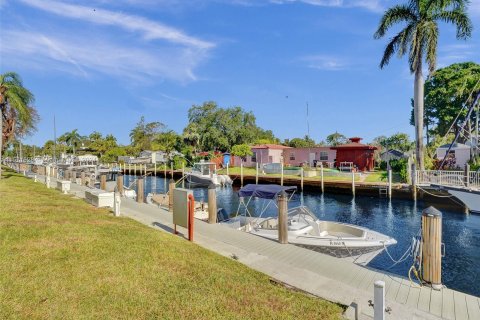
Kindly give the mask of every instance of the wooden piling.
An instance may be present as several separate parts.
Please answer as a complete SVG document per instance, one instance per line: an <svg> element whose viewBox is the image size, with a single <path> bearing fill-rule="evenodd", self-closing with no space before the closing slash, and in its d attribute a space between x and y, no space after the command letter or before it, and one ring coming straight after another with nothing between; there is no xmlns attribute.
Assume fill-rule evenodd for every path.
<svg viewBox="0 0 480 320"><path fill-rule="evenodd" d="M301 179L301 191L303 191L304 185L304 171L303 167L300 169L301 173L300 171Z"/></svg>
<svg viewBox="0 0 480 320"><path fill-rule="evenodd" d="M169 198L169 211L173 211L174 197L175 182L172 178L169 182L169 192L168 190Z"/></svg>
<svg viewBox="0 0 480 320"><path fill-rule="evenodd" d="M355 196L355 173L356 172L352 171L352 195Z"/></svg>
<svg viewBox="0 0 480 320"><path fill-rule="evenodd" d="M465 180L464 179L465 187L467 187L468 188L470 184L470 165L467 163L466 162L464 170Z"/></svg>
<svg viewBox="0 0 480 320"><path fill-rule="evenodd" d="M281 162L281 186L283 186L284 176L284 168L283 159Z"/></svg>
<svg viewBox="0 0 480 320"><path fill-rule="evenodd" d="M321 177L321 192L324 193L324 172L323 163L320 163Z"/></svg>
<svg viewBox="0 0 480 320"><path fill-rule="evenodd" d="M278 199L278 239L279 243L283 244L287 244L288 242L288 219L287 215L288 209L287 199L287 195L285 191L283 191L279 194Z"/></svg>
<svg viewBox="0 0 480 320"><path fill-rule="evenodd" d="M214 184L210 184L208 188L208 223L213 224L217 222L217 207L216 192L216 188Z"/></svg>
<svg viewBox="0 0 480 320"><path fill-rule="evenodd" d="M85 178L85 173L83 170L81 173L81 178L80 176L81 181L81 185L84 186L85 186L86 181Z"/></svg>
<svg viewBox="0 0 480 320"><path fill-rule="evenodd" d="M243 187L243 160L241 163L240 169L241 187Z"/></svg>
<svg viewBox="0 0 480 320"><path fill-rule="evenodd" d="M123 174L118 174L117 179L117 189L121 196L125 195L124 194L124 178Z"/></svg>
<svg viewBox="0 0 480 320"><path fill-rule="evenodd" d="M433 289L438 290L442 288L441 274L442 244L442 213L433 207L429 207L422 211L422 254L423 262L422 260L423 279L425 282L430 283Z"/></svg>
<svg viewBox="0 0 480 320"><path fill-rule="evenodd" d="M388 172L388 195L391 200L392 197L392 169L389 169Z"/></svg>
<svg viewBox="0 0 480 320"><path fill-rule="evenodd" d="M412 165L412 171L411 169L412 175L412 197L415 202L417 199L417 178L416 165L414 162Z"/></svg>
<svg viewBox="0 0 480 320"><path fill-rule="evenodd" d="M137 195L137 199L136 199L138 203L143 203L144 201L144 180L142 176L140 176L137 180L137 189L136 191Z"/></svg>
<svg viewBox="0 0 480 320"><path fill-rule="evenodd" d="M101 174L100 177L100 189L105 190L106 190L106 174Z"/></svg>
<svg viewBox="0 0 480 320"><path fill-rule="evenodd" d="M134 175L136 175L136 162L134 165Z"/></svg>

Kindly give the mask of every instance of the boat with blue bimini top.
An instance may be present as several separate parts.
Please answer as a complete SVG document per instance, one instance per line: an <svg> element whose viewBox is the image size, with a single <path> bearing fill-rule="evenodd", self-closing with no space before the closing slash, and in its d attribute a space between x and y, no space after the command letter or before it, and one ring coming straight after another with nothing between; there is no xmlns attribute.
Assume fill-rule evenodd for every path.
<svg viewBox="0 0 480 320"><path fill-rule="evenodd" d="M288 243L341 258L344 258L363 265L367 264L376 256L389 246L398 243L395 239L381 233L359 226L350 224L319 220L306 205L288 209L287 223L288 233ZM290 200L297 188L293 186L267 185L259 185L249 184L239 190L240 204L235 217L231 218L227 216L224 210L219 210L218 219L222 224L259 236L273 240L278 240L278 216L264 217L267 208L272 205L277 206L276 200L279 194L286 191ZM253 198L263 199L265 202L259 215L254 217L249 210L249 204Z"/></svg>

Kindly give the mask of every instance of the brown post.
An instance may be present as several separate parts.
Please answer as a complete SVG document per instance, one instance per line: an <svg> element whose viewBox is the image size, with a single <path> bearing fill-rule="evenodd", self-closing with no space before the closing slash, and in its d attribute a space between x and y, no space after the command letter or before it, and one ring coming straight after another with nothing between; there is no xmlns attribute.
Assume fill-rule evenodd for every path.
<svg viewBox="0 0 480 320"><path fill-rule="evenodd" d="M106 174L101 174L100 177L100 189L105 190L106 190Z"/></svg>
<svg viewBox="0 0 480 320"><path fill-rule="evenodd" d="M216 188L214 184L213 183L209 185L208 190L208 223L213 224L217 222L217 209L216 192Z"/></svg>
<svg viewBox="0 0 480 320"><path fill-rule="evenodd" d="M433 207L429 207L422 211L422 256L423 260L422 264L423 274L423 280L428 283L430 283L433 289L438 290L442 288L441 274L442 244L442 213Z"/></svg>
<svg viewBox="0 0 480 320"><path fill-rule="evenodd" d="M85 186L86 182L85 176L85 172L83 170L81 173L81 185L84 186Z"/></svg>
<svg viewBox="0 0 480 320"><path fill-rule="evenodd" d="M175 182L172 178L169 182L169 192L168 190L169 198L169 211L173 211L173 201L174 203L173 191L175 188Z"/></svg>
<svg viewBox="0 0 480 320"><path fill-rule="evenodd" d="M140 176L137 180L137 191L136 189L137 197L137 202L139 203L143 203L144 201L144 179L141 177Z"/></svg>
<svg viewBox="0 0 480 320"><path fill-rule="evenodd" d="M287 196L285 191L283 191L279 194L278 199L278 239L279 243L283 244L287 244L288 242L288 227L287 222L288 224L287 217L288 207L287 200Z"/></svg>
<svg viewBox="0 0 480 320"><path fill-rule="evenodd" d="M118 174L117 179L117 189L121 196L125 195L124 194L124 185L123 183L124 179L123 174Z"/></svg>
<svg viewBox="0 0 480 320"><path fill-rule="evenodd" d="M465 164L464 175L465 173L465 186L468 188L470 184L470 166L467 162L467 164Z"/></svg>

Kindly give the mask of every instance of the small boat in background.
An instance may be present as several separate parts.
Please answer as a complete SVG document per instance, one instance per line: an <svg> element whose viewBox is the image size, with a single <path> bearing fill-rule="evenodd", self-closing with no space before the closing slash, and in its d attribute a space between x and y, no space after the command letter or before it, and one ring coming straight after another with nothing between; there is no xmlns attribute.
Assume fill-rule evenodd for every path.
<svg viewBox="0 0 480 320"><path fill-rule="evenodd" d="M205 186L207 187L212 184L216 186L221 186L230 185L233 183L231 179L228 175L218 175L217 173L216 164L212 162L200 162L194 164L190 172L186 172L185 174L187 182L193 185L198 186Z"/></svg>

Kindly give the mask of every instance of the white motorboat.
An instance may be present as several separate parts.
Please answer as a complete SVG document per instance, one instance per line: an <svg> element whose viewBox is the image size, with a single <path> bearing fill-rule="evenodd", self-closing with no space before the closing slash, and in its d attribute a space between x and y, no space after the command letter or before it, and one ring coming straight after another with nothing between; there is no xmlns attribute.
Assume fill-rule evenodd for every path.
<svg viewBox="0 0 480 320"><path fill-rule="evenodd" d="M287 226L288 230L288 242L292 244L341 258L346 258L360 264L366 264L387 247L398 242L394 239L381 233L356 225L319 220L305 205L288 210ZM249 214L247 206L252 197L267 199L271 201L275 200L278 194L283 191L294 191L297 187L284 187L276 185L247 185L239 191L240 198L250 197L246 205L243 200L239 201L245 206L245 211L248 215L240 216L230 219L219 213L219 220L224 219L223 223L258 236L274 240L278 240L278 217L262 217L262 213L259 217L253 217Z"/></svg>
<svg viewBox="0 0 480 320"><path fill-rule="evenodd" d="M190 172L186 172L185 174L187 182L193 185L200 186L208 186L212 184L216 186L223 185L231 185L233 180L227 175L221 175L217 174L216 169L216 164L211 162L200 162L194 164Z"/></svg>

